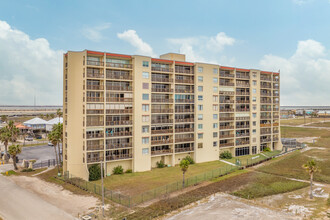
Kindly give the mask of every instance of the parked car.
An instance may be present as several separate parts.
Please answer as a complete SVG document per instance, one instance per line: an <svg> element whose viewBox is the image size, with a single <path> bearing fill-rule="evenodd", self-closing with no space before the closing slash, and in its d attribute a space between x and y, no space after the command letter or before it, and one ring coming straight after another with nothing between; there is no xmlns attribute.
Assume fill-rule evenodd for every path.
<svg viewBox="0 0 330 220"><path fill-rule="evenodd" d="M40 135L35 135L35 138L38 139L42 139L42 136Z"/></svg>
<svg viewBox="0 0 330 220"><path fill-rule="evenodd" d="M25 141L33 141L33 137L25 137Z"/></svg>
<svg viewBox="0 0 330 220"><path fill-rule="evenodd" d="M54 146L52 142L48 142L48 146Z"/></svg>

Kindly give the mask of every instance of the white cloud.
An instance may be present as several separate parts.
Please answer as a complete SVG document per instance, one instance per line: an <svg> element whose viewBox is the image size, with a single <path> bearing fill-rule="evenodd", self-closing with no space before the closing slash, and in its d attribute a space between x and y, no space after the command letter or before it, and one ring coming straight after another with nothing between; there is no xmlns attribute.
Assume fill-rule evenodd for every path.
<svg viewBox="0 0 330 220"><path fill-rule="evenodd" d="M325 58L326 55L324 46L319 42L312 40L308 40L304 41L299 41L298 43L296 52L289 58L285 58L272 55L265 55L260 62L261 68L267 70L274 71L281 70L281 105L330 105L330 101L328 96L330 93L330 60Z"/></svg>
<svg viewBox="0 0 330 220"><path fill-rule="evenodd" d="M205 36L181 38L168 39L168 42L173 46L171 47L179 46L180 50L180 53L186 54L186 58L190 61L203 62L219 63L229 65L236 60L233 58L227 58L226 56L220 55L220 51L222 53L226 46L232 46L237 41L233 38L228 36L223 32L219 32L216 36L207 37Z"/></svg>
<svg viewBox="0 0 330 220"><path fill-rule="evenodd" d="M135 30L127 30L122 33L118 33L117 35L119 39L126 41L136 48L136 52L142 55L150 56L154 57L156 56L153 51L152 47L147 43L142 40L138 35Z"/></svg>
<svg viewBox="0 0 330 220"><path fill-rule="evenodd" d="M102 33L102 31L109 29L111 25L110 23L105 23L100 25L92 27L87 27L83 28L82 33L86 38L92 41L97 42L98 42L105 38Z"/></svg>
<svg viewBox="0 0 330 220"><path fill-rule="evenodd" d="M36 95L37 100L37 104L62 104L62 62L63 51L56 51L51 49L47 40L43 38L39 38L34 40L29 37L26 33L13 28L6 22L0 20L0 67L1 71L0 86L0 104L33 104L34 95Z"/></svg>

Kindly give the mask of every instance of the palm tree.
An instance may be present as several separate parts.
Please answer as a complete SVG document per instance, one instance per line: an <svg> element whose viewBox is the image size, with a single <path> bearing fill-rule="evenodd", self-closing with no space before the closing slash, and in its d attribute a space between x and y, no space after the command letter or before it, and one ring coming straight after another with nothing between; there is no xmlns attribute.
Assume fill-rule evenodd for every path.
<svg viewBox="0 0 330 220"><path fill-rule="evenodd" d="M58 150L58 154L60 166L61 166L62 162L62 159L60 149L60 145L61 143L63 148L63 143L62 145L63 139L63 124L61 123L57 123L59 124L55 124L53 128L56 138L58 141L57 146Z"/></svg>
<svg viewBox="0 0 330 220"><path fill-rule="evenodd" d="M47 113L45 117L46 117L47 120L49 118L49 114Z"/></svg>
<svg viewBox="0 0 330 220"><path fill-rule="evenodd" d="M19 169L17 168L16 159L17 155L21 153L21 146L19 145L13 145L9 146L9 148L8 153L12 156L14 168L15 170Z"/></svg>
<svg viewBox="0 0 330 220"><path fill-rule="evenodd" d="M11 141L12 143L16 142L17 136L18 138L19 130L15 125L13 121L11 120L6 127L7 127L11 137Z"/></svg>
<svg viewBox="0 0 330 220"><path fill-rule="evenodd" d="M56 137L56 134L55 136L53 130L52 132L48 134L48 138L51 143L53 144L55 153L55 157L58 170L58 174L60 173L58 160L58 156L56 146L58 142L58 141Z"/></svg>
<svg viewBox="0 0 330 220"><path fill-rule="evenodd" d="M61 111L61 109L57 109L56 115L57 115L59 119L59 123L60 122L60 118L63 114Z"/></svg>
<svg viewBox="0 0 330 220"><path fill-rule="evenodd" d="M9 131L7 127L5 127L0 130L0 141L4 144L5 148L5 159L7 163L8 161L9 158L7 157L8 145L11 139L11 136Z"/></svg>
<svg viewBox="0 0 330 220"><path fill-rule="evenodd" d="M182 188L184 188L185 184L185 173L188 169L189 168L189 164L190 164L188 160L184 159L182 161L181 159L180 166L181 170L183 173L183 179Z"/></svg>
<svg viewBox="0 0 330 220"><path fill-rule="evenodd" d="M312 160L308 161L305 165L304 163L303 167L309 174L310 176L310 199L313 199L313 193L312 189L313 181L313 177L314 173L318 172L319 170L319 169L316 164L314 160Z"/></svg>

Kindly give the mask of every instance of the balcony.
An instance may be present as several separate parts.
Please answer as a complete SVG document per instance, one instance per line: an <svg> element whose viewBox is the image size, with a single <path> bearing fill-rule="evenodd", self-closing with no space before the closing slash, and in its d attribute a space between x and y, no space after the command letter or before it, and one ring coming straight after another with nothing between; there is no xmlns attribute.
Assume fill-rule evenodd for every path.
<svg viewBox="0 0 330 220"><path fill-rule="evenodd" d="M178 103L194 103L194 100L192 99L176 99L175 102Z"/></svg>
<svg viewBox="0 0 330 220"><path fill-rule="evenodd" d="M87 97L87 102L104 102L104 97Z"/></svg>
<svg viewBox="0 0 330 220"><path fill-rule="evenodd" d="M260 94L261 96L265 96L269 97L273 95L271 93L267 93L261 92Z"/></svg>
<svg viewBox="0 0 330 220"><path fill-rule="evenodd" d="M110 85L106 85L106 89L108 90L121 91L132 91L132 87L130 86L120 86Z"/></svg>
<svg viewBox="0 0 330 220"><path fill-rule="evenodd" d="M272 78L269 76L265 76L261 75L260 78L260 80L265 81L272 81Z"/></svg>
<svg viewBox="0 0 330 220"><path fill-rule="evenodd" d="M97 61L87 60L87 65L98 66L104 66L104 62Z"/></svg>
<svg viewBox="0 0 330 220"><path fill-rule="evenodd" d="M234 78L236 76L233 74L224 73L220 72L220 77L230 78Z"/></svg>
<svg viewBox="0 0 330 220"><path fill-rule="evenodd" d="M250 87L250 84L249 83L237 82L236 83L236 87Z"/></svg>
<svg viewBox="0 0 330 220"><path fill-rule="evenodd" d="M104 138L104 134L102 133L94 133L88 134L87 132L86 137L86 139L103 138Z"/></svg>
<svg viewBox="0 0 330 220"><path fill-rule="evenodd" d="M260 127L271 127L271 124L260 124Z"/></svg>
<svg viewBox="0 0 330 220"><path fill-rule="evenodd" d="M162 77L158 77L152 76L152 82L162 82L169 83L173 82L173 79Z"/></svg>
<svg viewBox="0 0 330 220"><path fill-rule="evenodd" d="M273 123L273 126L279 126L279 123Z"/></svg>
<svg viewBox="0 0 330 220"><path fill-rule="evenodd" d="M235 92L233 91L219 91L220 96L221 95L234 96L235 94Z"/></svg>
<svg viewBox="0 0 330 220"><path fill-rule="evenodd" d="M194 93L194 90L190 89L175 89L175 92L178 93Z"/></svg>
<svg viewBox="0 0 330 220"><path fill-rule="evenodd" d="M194 80L192 79L175 79L175 83L191 84L194 84Z"/></svg>
<svg viewBox="0 0 330 220"><path fill-rule="evenodd" d="M237 132L236 137L249 137L250 135L250 133L238 133Z"/></svg>
<svg viewBox="0 0 330 220"><path fill-rule="evenodd" d="M248 108L236 108L236 111L239 112L248 112L251 110Z"/></svg>
<svg viewBox="0 0 330 220"><path fill-rule="evenodd" d="M249 96L250 94L250 92L240 92L238 91L237 90L236 95L245 96Z"/></svg>
<svg viewBox="0 0 330 220"><path fill-rule="evenodd" d="M246 128L250 128L250 125L236 125L236 129Z"/></svg>
<svg viewBox="0 0 330 220"><path fill-rule="evenodd" d="M175 121L175 123L188 123L186 122L190 123L188 122L194 122L194 118L176 118Z"/></svg>
<svg viewBox="0 0 330 220"><path fill-rule="evenodd" d="M89 69L87 69L87 77L90 78L104 78L104 74L101 72L95 72Z"/></svg>
<svg viewBox="0 0 330 220"><path fill-rule="evenodd" d="M193 69L184 68L176 67L175 68L175 72L178 73L193 74L194 74Z"/></svg>
<svg viewBox="0 0 330 220"><path fill-rule="evenodd" d="M193 152L194 151L194 147L185 147L183 148L175 148L175 153L189 152Z"/></svg>
<svg viewBox="0 0 330 220"><path fill-rule="evenodd" d="M278 137L274 137L273 140L273 142L278 142L279 140L279 138Z"/></svg>
<svg viewBox="0 0 330 220"><path fill-rule="evenodd" d="M233 112L236 111L232 108L221 108L220 107L219 112Z"/></svg>
<svg viewBox="0 0 330 220"><path fill-rule="evenodd" d="M132 121L130 120L123 120L121 121L106 121L106 126L123 125L132 125Z"/></svg>
<svg viewBox="0 0 330 220"><path fill-rule="evenodd" d="M94 163L104 161L103 157L95 157L91 158L87 158L87 163Z"/></svg>
<svg viewBox="0 0 330 220"><path fill-rule="evenodd" d="M172 93L173 91L173 89L167 88L152 88L151 91L154 92L168 93Z"/></svg>
<svg viewBox="0 0 330 220"><path fill-rule="evenodd" d="M275 97L278 97L280 95L277 93L273 93L274 98Z"/></svg>
<svg viewBox="0 0 330 220"><path fill-rule="evenodd" d="M173 109L151 109L151 113L173 113Z"/></svg>
<svg viewBox="0 0 330 220"><path fill-rule="evenodd" d="M119 71L110 71L112 72L107 72L106 74L106 78L109 79L127 80L132 80L132 76L127 73L123 73Z"/></svg>
<svg viewBox="0 0 330 220"><path fill-rule="evenodd" d="M106 62L106 67L108 67L121 68L132 69L132 64L115 63L111 62Z"/></svg>
<svg viewBox="0 0 330 220"><path fill-rule="evenodd" d="M164 138L160 140L151 140L151 145L157 145L168 144L173 143L173 139L169 138Z"/></svg>
<svg viewBox="0 0 330 220"><path fill-rule="evenodd" d="M265 89L269 88L270 89L271 88L271 84L261 84L261 88L267 88Z"/></svg>
<svg viewBox="0 0 330 220"><path fill-rule="evenodd" d="M221 100L221 98L219 102L223 104L225 104L228 103L226 104L230 103L234 103L234 100Z"/></svg>
<svg viewBox="0 0 330 220"><path fill-rule="evenodd" d="M90 115L96 114L94 115L99 114L104 114L104 110L102 109L87 109L86 112L86 114L92 114Z"/></svg>
<svg viewBox="0 0 330 220"><path fill-rule="evenodd" d="M272 118L271 115L261 115L261 117L259 118L264 119L271 119Z"/></svg>
<svg viewBox="0 0 330 220"><path fill-rule="evenodd" d="M236 103L243 104L249 104L250 102L250 100L236 100Z"/></svg>
<svg viewBox="0 0 330 220"><path fill-rule="evenodd" d="M220 81L219 85L222 86L234 86L235 84L236 83L228 82L222 82Z"/></svg>
<svg viewBox="0 0 330 220"><path fill-rule="evenodd" d="M194 132L194 128L176 128L175 131L175 133L181 133L190 132Z"/></svg>
<svg viewBox="0 0 330 220"><path fill-rule="evenodd" d="M173 129L162 129L158 130L151 130L151 134L162 134L173 133Z"/></svg>
<svg viewBox="0 0 330 220"><path fill-rule="evenodd" d="M272 109L270 108L265 108L261 107L260 110L263 111L272 111Z"/></svg>
<svg viewBox="0 0 330 220"><path fill-rule="evenodd" d="M152 119L151 124L161 124L159 123L164 124L169 124L173 123L173 119Z"/></svg>
<svg viewBox="0 0 330 220"><path fill-rule="evenodd" d="M133 102L133 98L125 98L113 97L110 97L106 98L106 101L109 102Z"/></svg>
<svg viewBox="0 0 330 220"><path fill-rule="evenodd" d="M175 113L185 113L194 112L194 109L190 108L191 109L186 109L176 108L175 111Z"/></svg>
<svg viewBox="0 0 330 220"><path fill-rule="evenodd" d="M130 159L132 158L132 154L121 154L119 155L110 155L106 156L106 160L108 161L119 160Z"/></svg>
<svg viewBox="0 0 330 220"><path fill-rule="evenodd" d="M164 72L173 72L173 68L169 68L155 67L151 67L151 71Z"/></svg>
<svg viewBox="0 0 330 220"><path fill-rule="evenodd" d="M261 99L261 103L272 103L272 100L270 99Z"/></svg>
<svg viewBox="0 0 330 220"><path fill-rule="evenodd" d="M250 117L236 117L236 120L239 121L249 121L250 119Z"/></svg>
<svg viewBox="0 0 330 220"><path fill-rule="evenodd" d="M173 152L173 150L171 149L165 149L167 150L163 149L165 150L158 150L152 151L151 149L151 155L159 155L168 154L172 154Z"/></svg>
<svg viewBox="0 0 330 220"><path fill-rule="evenodd" d="M250 141L247 141L243 140L245 141L236 140L236 146L247 145L251 144L250 143Z"/></svg>
<svg viewBox="0 0 330 220"><path fill-rule="evenodd" d="M279 86L277 85L273 85L273 89L279 89Z"/></svg>
<svg viewBox="0 0 330 220"><path fill-rule="evenodd" d="M250 76L248 75L236 75L236 78L241 79L250 79Z"/></svg>
<svg viewBox="0 0 330 220"><path fill-rule="evenodd" d="M86 125L89 126L104 126L104 124L103 120L101 121L94 120L96 121L91 120L90 122L88 119Z"/></svg>
<svg viewBox="0 0 330 220"><path fill-rule="evenodd" d="M273 100L274 105L275 104L279 104L279 100Z"/></svg>
<svg viewBox="0 0 330 220"><path fill-rule="evenodd" d="M107 144L106 148L109 149L113 149L128 148L132 148L132 143L115 143L111 144Z"/></svg>
<svg viewBox="0 0 330 220"><path fill-rule="evenodd" d="M104 150L104 145L102 144L94 144L92 145L87 145L87 151L102 150Z"/></svg>
<svg viewBox="0 0 330 220"><path fill-rule="evenodd" d="M104 88L104 86L102 85L87 85L87 90L103 90Z"/></svg>
<svg viewBox="0 0 330 220"><path fill-rule="evenodd" d="M266 131L262 130L261 130L260 134L262 135L271 134L272 133L271 130L264 130Z"/></svg>
<svg viewBox="0 0 330 220"><path fill-rule="evenodd" d="M234 120L234 117L221 117L220 116L219 121L230 121Z"/></svg>
<svg viewBox="0 0 330 220"><path fill-rule="evenodd" d="M220 139L234 138L234 134L222 135L220 133Z"/></svg>
<svg viewBox="0 0 330 220"><path fill-rule="evenodd" d="M108 114L129 114L133 112L133 109L107 109L106 112Z"/></svg>
<svg viewBox="0 0 330 220"><path fill-rule="evenodd" d="M266 139L261 139L260 142L262 143L271 142L271 138L264 138Z"/></svg>
<svg viewBox="0 0 330 220"><path fill-rule="evenodd" d="M219 126L220 130L229 130L234 129L234 126Z"/></svg>
<svg viewBox="0 0 330 220"><path fill-rule="evenodd" d="M278 134L279 132L279 130L273 130L274 135L275 134Z"/></svg>
<svg viewBox="0 0 330 220"><path fill-rule="evenodd" d="M186 142L190 142L194 141L194 137L190 137L186 138L177 138L175 139L175 143Z"/></svg>
<svg viewBox="0 0 330 220"><path fill-rule="evenodd" d="M167 103L172 103L173 101L173 99L169 99L155 98L150 99L152 100L152 102Z"/></svg>
<svg viewBox="0 0 330 220"><path fill-rule="evenodd" d="M220 149L222 147L233 147L234 145L234 143L220 143L219 145Z"/></svg>
<svg viewBox="0 0 330 220"><path fill-rule="evenodd" d="M132 132L130 131L118 131L120 132L115 132L111 134L112 133L108 133L106 136L107 138L110 137L117 137L128 136L132 136Z"/></svg>

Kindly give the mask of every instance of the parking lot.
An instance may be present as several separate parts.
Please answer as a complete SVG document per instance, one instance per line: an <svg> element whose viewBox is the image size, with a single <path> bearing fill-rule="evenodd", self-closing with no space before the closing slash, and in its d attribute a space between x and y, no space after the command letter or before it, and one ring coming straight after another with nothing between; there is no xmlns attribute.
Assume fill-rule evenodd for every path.
<svg viewBox="0 0 330 220"><path fill-rule="evenodd" d="M54 147L46 145L40 145L42 146L27 147L23 147L22 149L22 153L18 155L19 160L22 161L23 159L30 160L35 160L38 162L44 160L55 159L55 156Z"/></svg>

